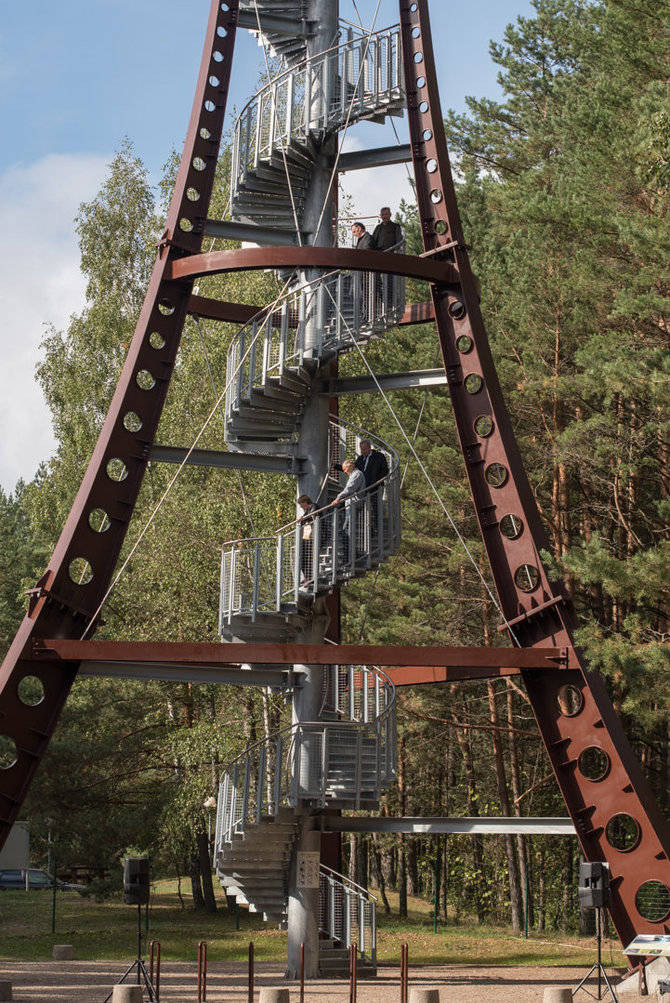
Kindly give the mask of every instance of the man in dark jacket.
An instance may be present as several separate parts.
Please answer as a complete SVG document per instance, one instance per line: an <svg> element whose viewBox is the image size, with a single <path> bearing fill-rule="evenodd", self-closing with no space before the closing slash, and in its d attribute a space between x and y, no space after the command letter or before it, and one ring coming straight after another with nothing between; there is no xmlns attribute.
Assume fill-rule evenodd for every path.
<svg viewBox="0 0 670 1003"><path fill-rule="evenodd" d="M364 474L366 488L388 476L388 464L385 455L381 452L372 448L370 441L366 439L360 439L360 453L355 462L355 466Z"/></svg>

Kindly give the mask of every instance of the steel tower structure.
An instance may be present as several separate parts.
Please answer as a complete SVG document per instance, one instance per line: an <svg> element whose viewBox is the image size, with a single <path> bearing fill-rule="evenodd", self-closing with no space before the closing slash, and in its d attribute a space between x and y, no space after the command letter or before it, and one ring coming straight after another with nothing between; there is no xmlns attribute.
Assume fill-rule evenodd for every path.
<svg viewBox="0 0 670 1003"><path fill-rule="evenodd" d="M399 28L382 34L338 34L337 5L326 0L213 0L187 140L146 300L100 437L50 564L32 592L28 611L1 669L0 682L0 834L3 841L20 809L81 664L129 662L147 674L284 686L293 700L289 767L282 735L246 755L243 789L234 765L227 771L219 807L217 847L221 880L268 916L289 924L289 973L296 971L296 945L306 942L309 975L318 972L318 902L332 885L332 867L318 876L319 816L324 807L372 807L392 773L392 671L340 669L344 665L454 665L450 650L337 648L337 603L338 587L389 557L399 541L399 500L393 449L378 442L390 465L384 483L335 508L332 465L362 432L344 428L330 401L338 354L390 330L402 317L404 277L421 278L431 286L431 306L415 316L435 321L469 484L511 648L495 655L458 653L459 679L497 673L503 664L520 669L559 786L587 860L608 861L611 870L612 918L623 944L639 932L667 932L670 912L670 836L600 680L573 646L573 607L565 588L550 582L539 555L547 543L507 413L485 333L458 212L442 122L427 0L399 0ZM311 549L305 552L296 528L272 541L239 541L223 555L221 632L227 645L142 645L92 641L149 459L170 458L154 441L187 313L244 324L229 357L225 462L296 473L298 490L320 500ZM368 151L365 164L412 160L424 248L419 256L333 247L332 215L338 167L336 135L353 118L379 120L404 108L409 121L410 147ZM207 218L222 133L236 34L243 27L253 29L283 60L278 75L251 101L238 120L233 155L233 221L220 224ZM247 305L218 302L192 293L198 277L248 269L273 269L290 278L284 300L259 316ZM265 843L271 826L277 851L258 885L253 839ZM203 239L224 236L252 243L237 250L203 250ZM265 571L271 553L273 569L268 593ZM337 546L343 528L350 548ZM423 678L408 671L397 682ZM198 460L224 463L218 454ZM230 857L242 839L246 850Z"/></svg>

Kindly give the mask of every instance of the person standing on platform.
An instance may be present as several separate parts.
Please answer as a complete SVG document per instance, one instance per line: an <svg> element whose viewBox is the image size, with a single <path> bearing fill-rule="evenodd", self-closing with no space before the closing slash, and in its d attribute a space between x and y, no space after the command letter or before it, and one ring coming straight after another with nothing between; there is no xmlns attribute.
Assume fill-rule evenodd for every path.
<svg viewBox="0 0 670 1003"><path fill-rule="evenodd" d="M345 460L342 464L342 470L347 476L346 484L336 497L331 504L336 507L351 498L350 502L346 507L344 519L342 525L343 557L344 564L348 564L350 559L350 548L351 534L356 497L364 491L366 486L364 474L358 469L353 461Z"/></svg>
<svg viewBox="0 0 670 1003"><path fill-rule="evenodd" d="M396 247L403 240L403 231L400 225L392 220L390 207L381 207L379 214L380 221L375 228L372 235L372 247L377 250L386 251Z"/></svg>

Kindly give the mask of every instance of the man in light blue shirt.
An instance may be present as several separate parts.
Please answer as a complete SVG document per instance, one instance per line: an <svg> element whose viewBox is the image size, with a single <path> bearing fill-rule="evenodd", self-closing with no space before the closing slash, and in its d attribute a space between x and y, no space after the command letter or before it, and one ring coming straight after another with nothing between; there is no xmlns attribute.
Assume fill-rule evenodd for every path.
<svg viewBox="0 0 670 1003"><path fill-rule="evenodd" d="M334 507L350 498L353 502L347 505L342 527L343 551L343 562L348 565L350 558L350 544L352 524L352 515L355 511L353 504L358 496L364 491L366 486L365 477L362 471L356 468L355 463L349 459L342 462L342 470L348 476L345 486L332 503ZM361 510L360 514L361 518L363 514Z"/></svg>

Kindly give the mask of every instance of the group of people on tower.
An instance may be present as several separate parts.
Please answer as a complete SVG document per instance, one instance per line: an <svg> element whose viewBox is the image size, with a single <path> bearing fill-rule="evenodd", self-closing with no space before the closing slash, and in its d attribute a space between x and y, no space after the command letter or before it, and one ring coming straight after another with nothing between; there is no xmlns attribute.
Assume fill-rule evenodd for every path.
<svg viewBox="0 0 670 1003"><path fill-rule="evenodd" d="M356 250L375 250L386 251L392 249L402 241L403 235L402 229L398 223L392 221L390 207L382 207L378 215L380 220L371 235L360 220L353 223L351 229L355 242Z"/></svg>
<svg viewBox="0 0 670 1003"><path fill-rule="evenodd" d="M378 506L383 483L389 472L386 456L380 451L373 448L369 439L360 439L360 453L355 460L344 460L333 465L333 471L342 471L347 477L345 485L328 507L338 507L349 500L354 501L361 496L366 489L370 487L370 507L371 517L370 524L371 538L375 538L378 531ZM312 539L312 525L315 513L319 510L317 505L309 495L303 494L297 499L303 514L297 519L301 526L301 571L305 578L311 577L313 548ZM350 560L355 516L351 505L347 505L341 525L342 556L345 566ZM322 537L329 537L329 519L323 519L322 523L325 530ZM322 542L329 542L327 538Z"/></svg>

